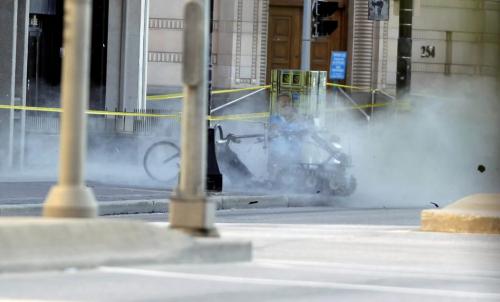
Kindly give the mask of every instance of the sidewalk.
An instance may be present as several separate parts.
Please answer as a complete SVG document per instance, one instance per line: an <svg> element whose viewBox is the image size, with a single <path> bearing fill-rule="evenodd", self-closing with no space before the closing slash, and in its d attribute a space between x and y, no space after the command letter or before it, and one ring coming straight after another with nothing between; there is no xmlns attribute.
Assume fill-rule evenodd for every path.
<svg viewBox="0 0 500 302"><path fill-rule="evenodd" d="M96 182L88 182L87 185L92 188L99 203L99 215L137 214L142 213L168 213L168 204L171 190L162 188L113 185ZM217 209L236 209L282 207L320 206L331 205L335 202L333 196L313 195L292 195L261 193L248 194L235 192L214 193L208 196L209 201L217 203ZM0 181L0 216L40 216L43 204L49 190L56 182L47 181L32 181L25 182L13 180L5 181Z"/></svg>

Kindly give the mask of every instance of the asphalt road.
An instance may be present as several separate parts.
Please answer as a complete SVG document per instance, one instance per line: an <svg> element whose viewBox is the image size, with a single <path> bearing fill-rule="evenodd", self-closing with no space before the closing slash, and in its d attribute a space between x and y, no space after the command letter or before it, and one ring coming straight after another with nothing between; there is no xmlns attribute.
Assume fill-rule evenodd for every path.
<svg viewBox="0 0 500 302"><path fill-rule="evenodd" d="M42 203L45 199L51 187L55 185L55 181L6 181L0 182L0 205L15 204L27 204ZM168 189L155 188L142 186L124 185L118 185L106 184L98 182L88 182L87 186L91 187L98 201L115 201L126 200L149 199L167 199L170 193Z"/></svg>
<svg viewBox="0 0 500 302"><path fill-rule="evenodd" d="M357 209L303 208L292 209L220 211L218 217L218 228L223 238L231 240L249 240L253 242L254 261L247 263L213 264L191 264L115 267L103 267L87 270L68 269L61 272L49 272L0 275L0 301L163 301L420 301L500 301L500 236L430 233L418 232L418 209ZM152 214L124 217L152 221L163 221L166 217Z"/></svg>
<svg viewBox="0 0 500 302"><path fill-rule="evenodd" d="M420 213L421 209L406 208L396 209L356 209L332 207L301 207L297 208L281 208L233 210L221 210L216 212L216 222L222 223L289 224L330 224L381 225L415 226L420 224ZM153 214L143 214L114 216L114 218L125 219L135 219L150 222L164 222L168 220L168 214L162 213L155 213Z"/></svg>

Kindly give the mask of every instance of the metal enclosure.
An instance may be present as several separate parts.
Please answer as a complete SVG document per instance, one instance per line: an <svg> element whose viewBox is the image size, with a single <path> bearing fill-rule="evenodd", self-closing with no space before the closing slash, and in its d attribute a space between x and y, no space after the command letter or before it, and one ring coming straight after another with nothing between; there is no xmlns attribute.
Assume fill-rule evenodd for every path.
<svg viewBox="0 0 500 302"><path fill-rule="evenodd" d="M276 103L278 96L285 94L289 95L293 106L299 114L307 118L320 118L321 122L325 113L327 72L325 71L313 71L291 70L284 69L280 70L273 70L271 77L271 94L270 111L271 115L280 113Z"/></svg>

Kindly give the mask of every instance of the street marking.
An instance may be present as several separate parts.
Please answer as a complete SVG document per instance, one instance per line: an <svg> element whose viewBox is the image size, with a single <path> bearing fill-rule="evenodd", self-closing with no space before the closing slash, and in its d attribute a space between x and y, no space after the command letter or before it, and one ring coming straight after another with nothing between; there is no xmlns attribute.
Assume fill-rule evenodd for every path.
<svg viewBox="0 0 500 302"><path fill-rule="evenodd" d="M413 268L382 265L374 265L358 264L331 262L307 261L286 260L264 259L253 260L255 264L264 266L275 267L279 267L285 269L302 269L307 268L308 270L327 271L335 270L352 271L357 275L383 275L394 276L417 277L423 277L427 279L465 280L477 279L500 280L500 273L496 271L475 271L453 270L446 269L446 272L439 270L413 269Z"/></svg>
<svg viewBox="0 0 500 302"><path fill-rule="evenodd" d="M98 271L108 273L155 277L184 279L185 280L231 283L237 284L291 287L322 288L323 289L348 290L356 290L417 295L433 296L474 299L500 299L500 294L496 293L485 293L465 291L444 290L423 288L399 287L393 286L367 285L347 283L300 280L270 279L263 278L243 277L213 275L175 272L159 271L119 267L99 267Z"/></svg>
<svg viewBox="0 0 500 302"><path fill-rule="evenodd" d="M0 302L65 302L62 300L34 300L20 299L10 298L8 299L0 299Z"/></svg>

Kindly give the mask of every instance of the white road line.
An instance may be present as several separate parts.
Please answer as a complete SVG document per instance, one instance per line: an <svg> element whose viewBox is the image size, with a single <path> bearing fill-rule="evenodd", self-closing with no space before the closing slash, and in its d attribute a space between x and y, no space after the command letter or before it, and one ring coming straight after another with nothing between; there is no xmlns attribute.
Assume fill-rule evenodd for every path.
<svg viewBox="0 0 500 302"><path fill-rule="evenodd" d="M407 277L423 277L426 279L464 280L469 281L472 279L484 279L500 281L500 272L496 271L474 270L476 271L452 270L433 270L383 265L372 265L330 262L306 261L285 260L265 259L257 259L252 262L258 265L265 267L274 267L286 269L307 269L307 271L319 271L326 272L334 270L352 271L357 275L372 275L382 276L380 275Z"/></svg>
<svg viewBox="0 0 500 302"><path fill-rule="evenodd" d="M270 286L296 287L315 288L343 290L355 290L379 292L416 295L433 296L474 299L500 299L500 294L494 293L484 293L464 291L441 290L437 289L402 287L390 286L368 285L346 283L297 280L273 279L246 277L227 276L173 272L129 268L117 267L99 267L99 271L108 273L133 275L153 277L158 277L189 280L230 283L259 285Z"/></svg>
<svg viewBox="0 0 500 302"><path fill-rule="evenodd" d="M0 297L0 302L65 302L61 300L35 300L17 299L12 298L6 299L1 299Z"/></svg>

